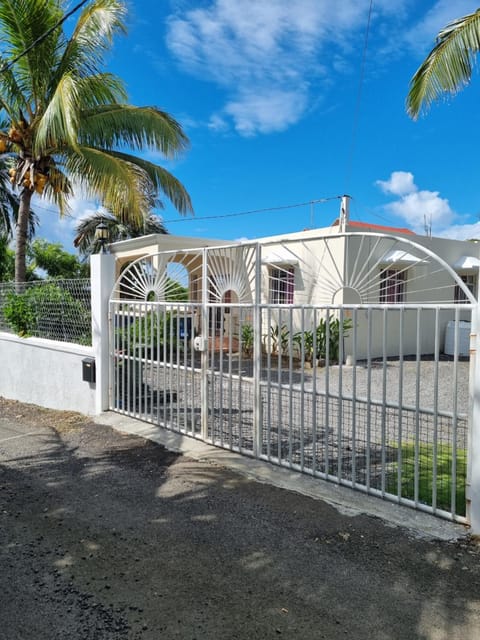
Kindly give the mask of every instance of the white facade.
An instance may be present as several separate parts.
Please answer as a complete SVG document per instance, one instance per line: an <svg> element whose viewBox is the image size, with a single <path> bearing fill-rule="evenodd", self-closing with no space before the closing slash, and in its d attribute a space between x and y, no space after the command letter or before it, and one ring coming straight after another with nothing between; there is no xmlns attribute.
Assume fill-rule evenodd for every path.
<svg viewBox="0 0 480 640"><path fill-rule="evenodd" d="M432 305L474 301L478 284L478 266L480 262L480 243L420 236L406 230L345 221L341 225L263 238L233 245L223 241L164 235L149 236L114 244L111 248L119 265L140 257L167 251L166 264L182 264L184 271L183 284L188 286L191 301L200 301L203 287L208 286L210 301L228 304L261 302L264 316L268 315L268 324L284 324L285 306L292 307L288 322L288 330L292 334L304 329L313 330L319 314L313 308L330 308L325 314L338 317L341 304L343 318L349 318L356 326L355 351L357 359L366 357L368 342L370 354L396 356L399 349L399 331L403 333L404 355L410 355L417 342L415 334L419 313L416 309L407 313L389 314L386 344L381 329L384 307L399 309L411 304ZM467 304L464 311L444 310L439 320L442 332L442 351L448 324L458 312L462 321L470 321ZM431 332L424 328L422 338L422 354L432 353L435 347ZM371 308L373 332L371 336L366 335L364 318L367 304ZM236 326L235 313L226 313L221 324L226 331ZM208 247L208 275L203 281L203 251ZM352 354L352 332L345 337L345 354ZM429 308L421 311L435 321L435 310ZM259 260L261 264L259 278L256 264Z"/></svg>

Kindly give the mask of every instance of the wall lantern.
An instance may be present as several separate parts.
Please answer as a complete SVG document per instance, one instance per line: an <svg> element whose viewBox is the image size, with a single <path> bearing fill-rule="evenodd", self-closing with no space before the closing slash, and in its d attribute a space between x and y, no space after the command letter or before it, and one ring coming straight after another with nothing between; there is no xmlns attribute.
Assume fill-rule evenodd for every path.
<svg viewBox="0 0 480 640"><path fill-rule="evenodd" d="M108 241L109 237L109 230L106 224L102 222L96 227L95 234L95 239L100 245L100 253L107 253L106 245Z"/></svg>

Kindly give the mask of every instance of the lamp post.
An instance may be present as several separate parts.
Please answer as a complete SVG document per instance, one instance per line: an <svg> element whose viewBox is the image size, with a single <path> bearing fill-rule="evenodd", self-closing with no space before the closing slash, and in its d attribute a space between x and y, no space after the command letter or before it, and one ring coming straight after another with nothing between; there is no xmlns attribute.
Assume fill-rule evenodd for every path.
<svg viewBox="0 0 480 640"><path fill-rule="evenodd" d="M109 231L107 225L103 222L96 226L95 235L95 240L99 242L100 246L100 253L107 253L106 245L109 238Z"/></svg>

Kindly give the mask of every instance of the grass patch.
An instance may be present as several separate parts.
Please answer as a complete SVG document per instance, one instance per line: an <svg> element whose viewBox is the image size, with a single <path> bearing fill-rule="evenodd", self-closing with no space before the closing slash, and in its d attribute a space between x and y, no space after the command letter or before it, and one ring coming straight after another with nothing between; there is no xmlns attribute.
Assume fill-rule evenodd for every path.
<svg viewBox="0 0 480 640"><path fill-rule="evenodd" d="M437 467L436 488L437 496L436 507L451 512L452 472L452 463L453 457L452 446L440 443L437 447ZM418 448L418 498L421 502L432 506L433 490L433 474L434 448L432 444L420 444ZM406 443L402 446L401 475L401 494L403 498L415 499L415 443ZM455 510L457 515L465 515L466 502L465 495L466 471L466 462L467 458L465 449L457 449L456 456L456 503ZM398 462L394 462L389 465L386 490L390 493L397 495ZM398 447L391 447L397 451L393 453L392 458L398 461Z"/></svg>

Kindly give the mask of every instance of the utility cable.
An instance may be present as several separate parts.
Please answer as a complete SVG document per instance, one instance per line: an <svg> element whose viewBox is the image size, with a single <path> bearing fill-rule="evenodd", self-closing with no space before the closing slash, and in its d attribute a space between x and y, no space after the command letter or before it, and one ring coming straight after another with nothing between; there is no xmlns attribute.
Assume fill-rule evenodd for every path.
<svg viewBox="0 0 480 640"><path fill-rule="evenodd" d="M200 220L219 219L234 217L267 212L291 209L301 207L318 203L322 203L338 199L341 199L342 196L335 196L331 197L313 200L306 202L288 205L238 212L234 213L206 216L199 216L185 217L167 220L163 220L164 223L168 223L192 221L195 222Z"/></svg>
<svg viewBox="0 0 480 640"><path fill-rule="evenodd" d="M43 34L34 41L23 51L14 58L0 68L0 72L3 73L9 70L12 66L33 49L50 35L54 31L66 21L70 17L84 5L89 0L83 0L68 12L54 25Z"/></svg>
<svg viewBox="0 0 480 640"><path fill-rule="evenodd" d="M359 82L355 109L353 121L351 143L349 153L347 159L345 183L346 187L346 193L348 193L352 170L353 158L355 150L357 133L359 122L360 109L362 97L362 91L364 82L366 58L367 54L370 29L373 7L373 0L370 1L368 16L361 62Z"/></svg>

